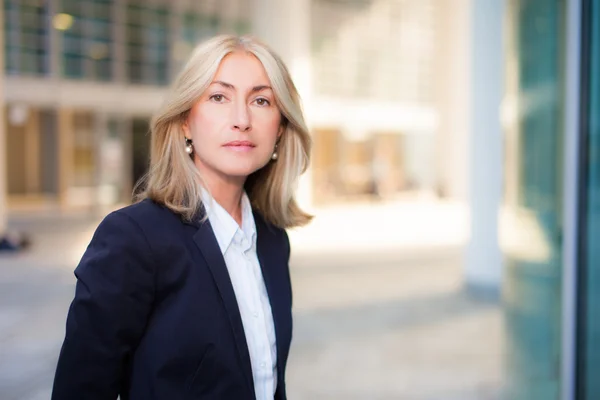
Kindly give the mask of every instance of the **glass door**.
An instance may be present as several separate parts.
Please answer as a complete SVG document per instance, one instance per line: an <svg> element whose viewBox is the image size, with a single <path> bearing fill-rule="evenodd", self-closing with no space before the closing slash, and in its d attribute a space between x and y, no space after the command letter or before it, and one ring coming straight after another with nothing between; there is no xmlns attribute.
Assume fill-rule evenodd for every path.
<svg viewBox="0 0 600 400"><path fill-rule="evenodd" d="M600 398L600 380L597 375L600 370L600 165L600 0L583 0L583 36L582 51L583 55L582 82L582 114L582 144L581 149L582 163L580 185L581 206L580 227L579 268L579 325L577 386L578 400L594 400Z"/></svg>
<svg viewBox="0 0 600 400"><path fill-rule="evenodd" d="M507 67L505 79L506 91L505 97L515 108L514 116L505 124L505 174L501 240L505 263L503 289L506 337L506 400L558 400L562 384L560 373L562 358L561 348L562 288L562 235L563 105L565 46L565 1L511 0L507 2Z"/></svg>

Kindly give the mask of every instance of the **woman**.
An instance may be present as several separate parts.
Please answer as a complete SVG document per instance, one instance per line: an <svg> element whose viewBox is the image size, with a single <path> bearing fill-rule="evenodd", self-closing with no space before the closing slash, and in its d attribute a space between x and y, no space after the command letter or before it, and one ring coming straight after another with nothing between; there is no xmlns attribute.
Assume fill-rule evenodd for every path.
<svg viewBox="0 0 600 400"><path fill-rule="evenodd" d="M133 400L172 399L286 399L285 371L292 332L292 297L288 265L290 248L285 228L306 224L311 217L298 208L293 196L296 182L309 163L310 140L296 90L284 63L269 48L253 39L219 36L197 47L175 82L164 105L151 122L151 165L138 203L108 215L100 225L75 272L78 282L67 320L66 335L59 358L52 399L129 399Z"/></svg>

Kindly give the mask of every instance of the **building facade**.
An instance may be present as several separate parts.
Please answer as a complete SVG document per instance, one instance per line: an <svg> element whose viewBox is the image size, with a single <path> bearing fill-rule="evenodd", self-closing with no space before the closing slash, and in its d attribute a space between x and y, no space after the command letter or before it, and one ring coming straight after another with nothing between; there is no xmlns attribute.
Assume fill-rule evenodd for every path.
<svg viewBox="0 0 600 400"><path fill-rule="evenodd" d="M127 202L133 186L146 169L148 154L148 119L161 102L167 83L172 79L196 43L219 33L254 34L273 46L286 59L301 92L314 143L314 156L311 169L301 188L307 201L317 203L379 198L388 199L410 191L438 193L461 192L447 187L464 185L437 179L441 169L435 139L444 135L439 126L450 91L441 92L436 82L446 81L448 72L441 69L440 49L440 37L449 35L442 17L443 11L436 1L384 0L343 1L323 0L276 1L272 0L150 1L124 0L4 0L4 84L7 186L9 208L37 207L84 208Z"/></svg>
<svg viewBox="0 0 600 400"><path fill-rule="evenodd" d="M169 2L95 0L91 1L35 1L5 0L4 5L4 83L7 186L9 207L38 207L85 208L128 201L133 185L146 169L149 143L148 122L152 113L160 103L166 85L197 42L219 32L247 33L250 25L248 2L238 1Z"/></svg>

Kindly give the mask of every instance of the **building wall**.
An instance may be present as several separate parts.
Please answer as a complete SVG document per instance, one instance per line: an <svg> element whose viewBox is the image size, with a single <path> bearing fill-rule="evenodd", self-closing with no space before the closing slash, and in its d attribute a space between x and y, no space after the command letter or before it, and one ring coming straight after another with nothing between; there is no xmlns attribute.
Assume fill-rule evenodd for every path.
<svg viewBox="0 0 600 400"><path fill-rule="evenodd" d="M4 97L9 109L28 109L30 118L47 113L54 116L55 129L41 128L24 142L11 139L10 146L18 154L20 146L32 141L36 145L27 150L26 170L36 171L56 163L56 177L48 172L30 174L27 189L17 188L17 175L13 175L10 193L14 200L19 192L53 199L64 207L89 206L105 191L105 171L113 169L108 162L126 169L122 175L128 177L117 184L117 200L127 201L127 192L140 174L140 156L147 148L140 142L148 137L140 134L140 119L147 121L162 100L166 86L188 56L195 43L221 32L254 33L273 46L285 58L304 100L304 106L310 128L314 132L316 173L335 164L337 188L322 200L327 202L374 197L392 198L406 190L436 190L437 177L434 148L439 133L435 85L436 43L444 33L439 30L439 8L433 0L371 0L358 3L327 0L239 0L217 1L51 0L43 2L25 2L5 0L6 74ZM335 152L323 151L320 132L338 132ZM303 193L313 193L324 178L312 180L312 169L300 186ZM49 148L49 135L56 138L55 147ZM111 158L106 152L111 149L120 155ZM338 154L338 158L324 160L330 154ZM117 130L111 140L108 132ZM87 117L87 127L80 124Z"/></svg>

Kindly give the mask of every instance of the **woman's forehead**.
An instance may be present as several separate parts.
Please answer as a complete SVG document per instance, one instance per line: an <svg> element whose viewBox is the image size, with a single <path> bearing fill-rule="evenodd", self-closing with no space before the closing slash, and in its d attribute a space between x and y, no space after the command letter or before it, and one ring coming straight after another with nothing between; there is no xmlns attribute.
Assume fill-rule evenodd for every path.
<svg viewBox="0 0 600 400"><path fill-rule="evenodd" d="M257 57L250 53L244 52L235 52L227 55L221 62L212 82L223 82L240 89L244 87L266 86L270 86L270 81L266 71L263 65Z"/></svg>

